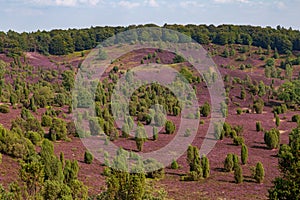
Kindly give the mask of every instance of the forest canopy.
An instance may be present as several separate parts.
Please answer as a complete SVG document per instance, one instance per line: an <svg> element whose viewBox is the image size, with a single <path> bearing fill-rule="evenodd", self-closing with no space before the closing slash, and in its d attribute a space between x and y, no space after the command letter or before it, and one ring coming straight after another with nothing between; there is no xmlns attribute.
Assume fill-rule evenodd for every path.
<svg viewBox="0 0 300 200"><path fill-rule="evenodd" d="M48 31L39 31L28 33L24 32L20 33L10 30L6 33L4 32L0 32L0 53L13 54L17 54L23 51L32 52L38 52L46 55L50 54L55 55L65 55L73 52L91 49L101 43L101 42L117 33L136 28L151 27L159 27L154 24L147 24L145 25L131 25L127 27L120 26L116 27L104 26L106 27L94 27L83 29L54 30ZM189 36L200 44L206 44L211 43L223 45L230 44L234 44L253 45L259 47L276 49L280 53L287 53L296 50L300 50L300 31L291 29L292 28L287 29L277 25L276 29L269 27L250 26L224 25L217 26L211 25L170 25L166 24L161 28L165 28L178 31ZM164 37L168 37L168 34L160 33L155 34L155 38L151 38L152 36L146 32L137 33L136 37L127 38L132 41L137 40L145 41L152 40L159 40ZM175 37L173 38L168 38L173 42L183 42L180 37ZM156 37L161 35L161 38Z"/></svg>

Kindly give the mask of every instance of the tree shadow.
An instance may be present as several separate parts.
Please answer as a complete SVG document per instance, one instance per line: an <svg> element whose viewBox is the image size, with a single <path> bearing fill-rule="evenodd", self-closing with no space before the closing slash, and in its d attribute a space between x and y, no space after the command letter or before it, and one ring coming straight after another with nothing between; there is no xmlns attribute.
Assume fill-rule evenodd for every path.
<svg viewBox="0 0 300 200"><path fill-rule="evenodd" d="M253 148L266 150L268 150L270 149L265 146L254 145L250 147Z"/></svg>
<svg viewBox="0 0 300 200"><path fill-rule="evenodd" d="M217 168L219 167L215 168L212 170L219 172L226 172L224 168Z"/></svg>
<svg viewBox="0 0 300 200"><path fill-rule="evenodd" d="M165 174L178 176L181 177L187 174L182 173L170 172L166 172Z"/></svg>
<svg viewBox="0 0 300 200"><path fill-rule="evenodd" d="M258 144L266 144L263 142L256 142L256 141L253 143Z"/></svg>

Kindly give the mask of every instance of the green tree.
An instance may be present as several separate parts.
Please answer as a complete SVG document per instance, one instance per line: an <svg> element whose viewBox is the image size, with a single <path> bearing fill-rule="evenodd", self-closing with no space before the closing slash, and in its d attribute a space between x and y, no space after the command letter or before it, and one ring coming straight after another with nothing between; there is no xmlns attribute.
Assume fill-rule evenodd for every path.
<svg viewBox="0 0 300 200"><path fill-rule="evenodd" d="M153 129L153 139L154 141L158 139L158 131L157 127L154 126Z"/></svg>
<svg viewBox="0 0 300 200"><path fill-rule="evenodd" d="M75 76L73 71L69 70L65 70L67 71L64 71L62 75L63 79L62 83L64 87L67 91L69 91L73 88L75 80L74 76Z"/></svg>
<svg viewBox="0 0 300 200"><path fill-rule="evenodd" d="M171 169L178 169L179 168L178 164L176 160L173 160L171 164Z"/></svg>
<svg viewBox="0 0 300 200"><path fill-rule="evenodd" d="M256 131L259 132L263 130L262 125L260 121L257 121L256 124Z"/></svg>
<svg viewBox="0 0 300 200"><path fill-rule="evenodd" d="M175 124L171 121L167 120L166 124L165 125L165 130L167 134L173 134L174 133L176 128Z"/></svg>
<svg viewBox="0 0 300 200"><path fill-rule="evenodd" d="M37 160L33 160L32 162L26 163L21 164L20 175L21 180L25 182L26 188L27 191L30 196L37 196L41 191L43 187L44 177L44 167L41 162Z"/></svg>
<svg viewBox="0 0 300 200"><path fill-rule="evenodd" d="M144 142L147 140L147 136L146 131L143 125L139 123L136 130L135 137L136 144L138 151L142 151L143 149Z"/></svg>
<svg viewBox="0 0 300 200"><path fill-rule="evenodd" d="M276 127L279 127L280 123L280 119L278 115L276 115L275 119L275 123Z"/></svg>
<svg viewBox="0 0 300 200"><path fill-rule="evenodd" d="M283 144L280 149L278 153L279 161L279 168L282 176L276 178L273 182L273 187L269 191L269 198L273 200L278 199L299 199L300 195L300 178L299 173L300 165L299 167L300 158L299 154L300 150L300 127L293 129L289 135L289 144Z"/></svg>
<svg viewBox="0 0 300 200"><path fill-rule="evenodd" d="M122 127L122 135L124 138L128 138L129 136L129 131L130 133L129 128L129 127L127 123L124 123Z"/></svg>
<svg viewBox="0 0 300 200"><path fill-rule="evenodd" d="M224 167L225 171L230 172L232 172L234 167L233 154L229 153L231 154L227 154L224 164Z"/></svg>
<svg viewBox="0 0 300 200"><path fill-rule="evenodd" d="M87 164L91 164L92 163L94 158L92 154L88 151L85 151L84 158L84 162Z"/></svg>
<svg viewBox="0 0 300 200"><path fill-rule="evenodd" d="M269 149L275 149L279 147L280 143L280 133L278 129L276 129L274 128L270 130L265 132L264 139L264 140L266 144Z"/></svg>
<svg viewBox="0 0 300 200"><path fill-rule="evenodd" d="M201 159L201 163L203 170L203 176L204 178L208 178L210 174L210 167L209 160L204 154Z"/></svg>
<svg viewBox="0 0 300 200"><path fill-rule="evenodd" d="M243 165L245 165L247 163L248 157L248 149L246 145L244 144L243 143L241 150L241 160Z"/></svg>
<svg viewBox="0 0 300 200"><path fill-rule="evenodd" d="M234 169L234 174L235 182L238 183L238 184L243 182L243 178L242 169L240 165L239 164L235 164Z"/></svg>
<svg viewBox="0 0 300 200"><path fill-rule="evenodd" d="M53 118L51 128L50 126L49 133L50 139L53 141L64 139L66 139L67 135L67 133L66 122L63 120L59 118Z"/></svg>
<svg viewBox="0 0 300 200"><path fill-rule="evenodd" d="M263 164L260 162L259 161L256 165L255 171L254 178L258 183L262 183L264 179L265 175Z"/></svg>
<svg viewBox="0 0 300 200"><path fill-rule="evenodd" d="M200 110L201 114L205 117L209 117L208 116L210 113L210 106L208 102L205 102L203 106L202 106Z"/></svg>
<svg viewBox="0 0 300 200"><path fill-rule="evenodd" d="M244 88L241 90L240 97L243 101L246 97L246 92Z"/></svg>

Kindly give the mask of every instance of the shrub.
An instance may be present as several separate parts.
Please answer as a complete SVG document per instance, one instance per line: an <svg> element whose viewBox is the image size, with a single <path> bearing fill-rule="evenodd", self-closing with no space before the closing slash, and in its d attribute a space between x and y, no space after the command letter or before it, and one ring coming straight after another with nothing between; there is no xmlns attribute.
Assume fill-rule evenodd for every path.
<svg viewBox="0 0 300 200"><path fill-rule="evenodd" d="M256 100L253 106L254 109L257 114L262 114L264 106L264 103L261 99L257 101Z"/></svg>
<svg viewBox="0 0 300 200"><path fill-rule="evenodd" d="M264 179L265 174L263 164L260 162L259 161L256 165L254 178L258 183L262 183Z"/></svg>
<svg viewBox="0 0 300 200"><path fill-rule="evenodd" d="M229 155L228 153L224 163L224 167L225 171L230 172L232 172L234 165L233 158L233 154L230 153Z"/></svg>
<svg viewBox="0 0 300 200"><path fill-rule="evenodd" d="M10 111L9 106L5 104L1 105L0 106L0 113L9 113Z"/></svg>
<svg viewBox="0 0 300 200"><path fill-rule="evenodd" d="M201 161L203 172L203 176L204 178L208 178L210 174L210 166L208 158L204 155L203 154Z"/></svg>
<svg viewBox="0 0 300 200"><path fill-rule="evenodd" d="M234 169L234 174L235 182L238 183L238 184L243 182L243 178L242 169L240 165L239 164L235 164Z"/></svg>
<svg viewBox="0 0 300 200"><path fill-rule="evenodd" d="M234 137L233 141L234 145L238 146L244 144L244 138L241 136L238 136Z"/></svg>
<svg viewBox="0 0 300 200"><path fill-rule="evenodd" d="M52 120L51 116L43 114L41 121L41 125L45 127L53 125L52 124Z"/></svg>
<svg viewBox="0 0 300 200"><path fill-rule="evenodd" d="M226 137L230 136L230 134L232 130L232 128L230 124L226 122L224 122L223 126L223 130Z"/></svg>
<svg viewBox="0 0 300 200"><path fill-rule="evenodd" d="M178 169L179 168L178 164L176 160L173 160L171 164L171 169Z"/></svg>
<svg viewBox="0 0 300 200"><path fill-rule="evenodd" d="M91 164L92 163L94 158L92 154L88 151L85 151L84 158L84 162L87 164Z"/></svg>
<svg viewBox="0 0 300 200"><path fill-rule="evenodd" d="M296 122L300 121L300 115L298 114L294 115L293 115L291 120L293 121L291 122Z"/></svg>
<svg viewBox="0 0 300 200"><path fill-rule="evenodd" d="M248 155L248 149L246 145L244 144L242 144L241 153L241 160L243 165L245 165L247 163Z"/></svg>
<svg viewBox="0 0 300 200"><path fill-rule="evenodd" d="M242 135L243 131L244 131L244 127L241 125L236 125L238 126L234 126L233 129L236 131L237 135Z"/></svg>
<svg viewBox="0 0 300 200"><path fill-rule="evenodd" d="M153 127L153 139L154 141L158 139L158 131L157 127Z"/></svg>
<svg viewBox="0 0 300 200"><path fill-rule="evenodd" d="M259 132L263 130L262 125L260 121L257 121L256 124L256 131Z"/></svg>
<svg viewBox="0 0 300 200"><path fill-rule="evenodd" d="M122 137L127 138L129 137L129 127L127 123L124 123L122 127Z"/></svg>
<svg viewBox="0 0 300 200"><path fill-rule="evenodd" d="M181 112L180 107L176 106L173 107L173 112L174 116L178 116L180 113Z"/></svg>
<svg viewBox="0 0 300 200"><path fill-rule="evenodd" d="M280 123L280 119L277 115L275 118L275 123L276 127L279 127Z"/></svg>
<svg viewBox="0 0 300 200"><path fill-rule="evenodd" d="M138 123L138 126L136 130L135 137L136 144L138 151L142 151L143 149L143 145L147 138L146 132L145 129L142 124Z"/></svg>
<svg viewBox="0 0 300 200"><path fill-rule="evenodd" d="M157 112L154 116L154 120L157 126L163 126L165 123L166 119L165 115L161 112Z"/></svg>
<svg viewBox="0 0 300 200"><path fill-rule="evenodd" d="M200 108L200 111L203 116L204 117L208 117L210 113L210 104L207 102L203 103L205 104Z"/></svg>
<svg viewBox="0 0 300 200"><path fill-rule="evenodd" d="M26 133L26 137L35 145L42 140L42 139L39 133L31 131L30 131Z"/></svg>
<svg viewBox="0 0 300 200"><path fill-rule="evenodd" d="M274 128L270 130L265 132L264 139L264 140L266 144L269 149L275 149L279 147L280 143L280 133L278 129L276 129Z"/></svg>
<svg viewBox="0 0 300 200"><path fill-rule="evenodd" d="M67 139L66 138L67 133L66 122L61 119L57 118L54 118L52 122L52 124L49 130L49 135L51 140L54 141L63 139Z"/></svg>
<svg viewBox="0 0 300 200"><path fill-rule="evenodd" d="M246 93L245 89L242 89L240 95L240 97L243 101L246 97Z"/></svg>
<svg viewBox="0 0 300 200"><path fill-rule="evenodd" d="M233 156L233 161L234 165L237 164L239 164L239 157L235 154L231 155Z"/></svg>
<svg viewBox="0 0 300 200"><path fill-rule="evenodd" d="M188 128L185 130L184 137L189 137L191 134L191 130Z"/></svg>
<svg viewBox="0 0 300 200"><path fill-rule="evenodd" d="M165 130L167 134L173 134L174 133L176 128L175 124L171 121L168 120L165 125Z"/></svg>
<svg viewBox="0 0 300 200"><path fill-rule="evenodd" d="M240 115L242 114L242 109L240 108L237 109L237 114Z"/></svg>

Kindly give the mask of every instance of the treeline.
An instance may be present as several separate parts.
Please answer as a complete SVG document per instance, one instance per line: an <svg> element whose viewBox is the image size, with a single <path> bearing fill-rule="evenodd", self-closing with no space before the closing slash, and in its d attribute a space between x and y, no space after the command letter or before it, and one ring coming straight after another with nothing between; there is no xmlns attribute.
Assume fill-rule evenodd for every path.
<svg viewBox="0 0 300 200"><path fill-rule="evenodd" d="M86 29L50 30L52 31L39 31L28 33L24 32L20 33L10 30L6 33L4 32L0 32L0 53L17 54L23 51L32 52L38 52L44 54L63 55L77 51L87 50L92 48L106 39L118 33L136 28L151 27L159 27L154 24L147 24L145 25L133 25L126 27L121 26L115 27L111 27L107 26L103 27L93 27ZM206 44L211 43L223 45L230 44L235 44L252 45L264 48L268 48L277 49L279 53L287 53L296 50L300 50L300 31L296 30L288 29L279 26L275 29L270 27L263 28L261 27L247 26L225 25L216 26L212 25L171 25L165 24L163 27L181 32L189 36L193 39L201 44ZM156 30L154 35L146 31L138 32L124 39L128 42L139 40L144 41L154 40L158 41L160 40L176 42L185 42L186 38L167 35L166 33Z"/></svg>

